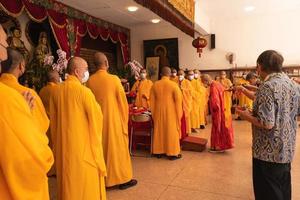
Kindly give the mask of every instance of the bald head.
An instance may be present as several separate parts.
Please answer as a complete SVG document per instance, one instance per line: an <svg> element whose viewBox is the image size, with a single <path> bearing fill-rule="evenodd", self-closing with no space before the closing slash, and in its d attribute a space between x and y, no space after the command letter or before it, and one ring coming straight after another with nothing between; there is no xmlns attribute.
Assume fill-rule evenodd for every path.
<svg viewBox="0 0 300 200"><path fill-rule="evenodd" d="M59 80L59 74L56 70L50 69L47 74L48 78L48 81L51 82L55 83L59 83L60 78Z"/></svg>
<svg viewBox="0 0 300 200"><path fill-rule="evenodd" d="M102 69L107 70L109 68L108 61L108 60L105 54L101 52L96 52L94 55L94 64L97 70Z"/></svg>
<svg viewBox="0 0 300 200"><path fill-rule="evenodd" d="M1 62L2 72L3 73L9 73L14 74L17 78L21 76L24 73L25 69L25 60L23 55L18 51L11 48L7 48L7 58L6 60Z"/></svg>
<svg viewBox="0 0 300 200"><path fill-rule="evenodd" d="M74 75L75 71L80 68L84 68L86 66L87 68L87 63L83 58L79 57L72 57L68 62L67 70L68 74L73 75Z"/></svg>
<svg viewBox="0 0 300 200"><path fill-rule="evenodd" d="M180 69L178 72L179 77L181 75L183 75L184 77L185 73L184 70Z"/></svg>
<svg viewBox="0 0 300 200"><path fill-rule="evenodd" d="M171 73L171 69L168 67L163 67L161 71L161 75L164 76L170 77Z"/></svg>
<svg viewBox="0 0 300 200"><path fill-rule="evenodd" d="M205 85L210 86L213 80L212 80L211 76L207 74L203 74L201 77L202 81Z"/></svg>

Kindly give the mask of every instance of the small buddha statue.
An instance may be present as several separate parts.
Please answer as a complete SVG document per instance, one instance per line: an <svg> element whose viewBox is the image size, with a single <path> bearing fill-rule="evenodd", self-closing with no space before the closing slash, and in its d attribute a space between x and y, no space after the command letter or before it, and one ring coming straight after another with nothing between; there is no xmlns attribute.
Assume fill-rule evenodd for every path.
<svg viewBox="0 0 300 200"><path fill-rule="evenodd" d="M48 43L48 40L46 32L41 32L39 37L38 44L38 45L35 50L34 55L38 62L40 66L43 66L44 64L44 60L46 55L50 54L51 56L51 52L50 47Z"/></svg>
<svg viewBox="0 0 300 200"><path fill-rule="evenodd" d="M26 60L29 58L29 52L25 46L23 41L21 39L21 30L19 28L15 27L11 28L12 36L8 38L8 42L10 47L16 50L17 50L23 54Z"/></svg>

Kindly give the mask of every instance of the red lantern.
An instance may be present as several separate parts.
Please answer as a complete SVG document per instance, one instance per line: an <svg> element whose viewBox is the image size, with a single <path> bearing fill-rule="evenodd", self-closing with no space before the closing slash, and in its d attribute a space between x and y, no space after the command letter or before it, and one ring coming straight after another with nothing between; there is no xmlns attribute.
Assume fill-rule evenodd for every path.
<svg viewBox="0 0 300 200"><path fill-rule="evenodd" d="M207 40L206 39L202 37L197 37L199 38L194 39L192 43L193 47L197 49L197 53L199 53L199 57L201 57L202 50L205 46L206 48L207 42Z"/></svg>

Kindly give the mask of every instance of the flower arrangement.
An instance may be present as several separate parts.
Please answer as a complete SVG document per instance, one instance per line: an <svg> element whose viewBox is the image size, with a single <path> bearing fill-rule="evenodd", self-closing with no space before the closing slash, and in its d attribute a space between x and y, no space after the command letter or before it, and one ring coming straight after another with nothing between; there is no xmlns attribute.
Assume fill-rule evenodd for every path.
<svg viewBox="0 0 300 200"><path fill-rule="evenodd" d="M133 76L136 78L134 79L138 79L140 75L140 73L143 68L143 67L138 61L134 60L130 62L126 65L130 67L131 72L131 76Z"/></svg>
<svg viewBox="0 0 300 200"><path fill-rule="evenodd" d="M67 69L68 60L67 60L66 56L66 52L60 49L58 49L57 52L59 58L58 58L57 62L52 64L53 71L54 70L55 70L59 72L60 76L64 77L65 70ZM45 60L46 62L46 57Z"/></svg>

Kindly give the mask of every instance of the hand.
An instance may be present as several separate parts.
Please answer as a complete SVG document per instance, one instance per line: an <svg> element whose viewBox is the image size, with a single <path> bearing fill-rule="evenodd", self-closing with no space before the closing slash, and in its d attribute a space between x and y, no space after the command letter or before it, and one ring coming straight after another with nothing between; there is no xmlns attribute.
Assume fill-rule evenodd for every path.
<svg viewBox="0 0 300 200"><path fill-rule="evenodd" d="M236 107L236 113L243 119L247 119L247 117L252 116L252 113L247 109L239 107Z"/></svg>
<svg viewBox="0 0 300 200"><path fill-rule="evenodd" d="M240 85L241 86L235 86L234 88L237 92L242 93L245 89L245 87L244 87Z"/></svg>
<svg viewBox="0 0 300 200"><path fill-rule="evenodd" d="M294 77L292 77L292 80L299 84L300 84L300 78Z"/></svg>
<svg viewBox="0 0 300 200"><path fill-rule="evenodd" d="M35 98L34 97L29 91L26 91L21 94L24 96L24 97L28 105L31 110L33 109L34 105Z"/></svg>

